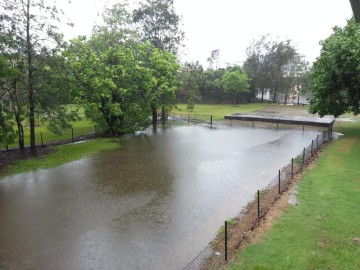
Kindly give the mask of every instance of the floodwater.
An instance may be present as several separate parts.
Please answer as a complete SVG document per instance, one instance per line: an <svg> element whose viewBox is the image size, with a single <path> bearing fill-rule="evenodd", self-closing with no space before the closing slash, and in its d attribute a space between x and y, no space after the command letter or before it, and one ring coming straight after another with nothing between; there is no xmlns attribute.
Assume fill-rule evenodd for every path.
<svg viewBox="0 0 360 270"><path fill-rule="evenodd" d="M55 168L10 176L0 181L0 268L11 269L182 269L212 240L223 221L237 215L249 200L253 199L256 190L263 188L277 175L277 171L285 165L317 136L315 131L277 130L247 127L211 129L200 126L179 126L181 127L160 128L154 133L150 130L144 134L123 140L124 147L120 150L111 151L63 165Z"/></svg>

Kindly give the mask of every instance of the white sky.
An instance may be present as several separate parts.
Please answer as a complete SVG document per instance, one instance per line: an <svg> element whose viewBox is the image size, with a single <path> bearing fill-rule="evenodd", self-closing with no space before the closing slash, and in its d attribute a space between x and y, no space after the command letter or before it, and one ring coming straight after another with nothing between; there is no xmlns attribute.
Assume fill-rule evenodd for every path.
<svg viewBox="0 0 360 270"><path fill-rule="evenodd" d="M185 35L185 47L181 56L182 61L199 61L207 68L206 60L210 55L212 50L219 49L221 63L241 64L245 59L246 48L254 39L258 39L262 35L269 34L274 40L278 37L282 40L291 39L296 46L299 53L304 54L310 62L314 61L320 52L319 42L327 37L332 33L332 29L335 25L344 26L346 22L353 14L349 0L303 0L299 1L287 0L174 0L175 8L178 15L182 16L183 28ZM70 7L64 9L65 13L75 25L74 29L65 31L68 37L72 37L82 34L89 35L95 21L100 19L104 5L109 5L122 0L87 0L72 0ZM58 0L58 2L67 2L67 0Z"/></svg>

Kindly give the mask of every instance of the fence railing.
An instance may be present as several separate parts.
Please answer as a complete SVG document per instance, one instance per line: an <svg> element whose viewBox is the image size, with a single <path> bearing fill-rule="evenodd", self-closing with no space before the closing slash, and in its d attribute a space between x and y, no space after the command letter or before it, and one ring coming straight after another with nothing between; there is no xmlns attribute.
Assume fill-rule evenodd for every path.
<svg viewBox="0 0 360 270"><path fill-rule="evenodd" d="M188 114L174 113L170 113L168 117L169 120L180 121L185 121L195 123L204 123L212 125L213 123L213 116L211 115L193 114Z"/></svg>
<svg viewBox="0 0 360 270"><path fill-rule="evenodd" d="M95 125L96 126L91 126L83 128L81 127L75 127L67 129L60 135L58 135L48 132L42 133L44 132L36 132L35 137L35 141L37 146L52 145L69 143L95 137L103 132L103 128ZM0 151L3 150L9 151L14 149L14 150L19 148L19 146L15 144L9 145L5 144L0 146ZM25 138L25 147L28 147L30 143L29 138L29 134Z"/></svg>
<svg viewBox="0 0 360 270"><path fill-rule="evenodd" d="M306 167L306 165L310 162L321 145L325 142L331 140L332 135L332 131L330 128L317 135L308 146L303 148L303 151L293 158L288 165L274 174L275 176L266 188L258 191L255 195L255 199L251 202L241 211L237 217L228 222L225 220L225 225L221 231L214 240L199 253L184 269L218 269L234 256L237 250L246 240L254 229L259 226L260 221L263 219L271 207L289 187L293 182L294 176Z"/></svg>

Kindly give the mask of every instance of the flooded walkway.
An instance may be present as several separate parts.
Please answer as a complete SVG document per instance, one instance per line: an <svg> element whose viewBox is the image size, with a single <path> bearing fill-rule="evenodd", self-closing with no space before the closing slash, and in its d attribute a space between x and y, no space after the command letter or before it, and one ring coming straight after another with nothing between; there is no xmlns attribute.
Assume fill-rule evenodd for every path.
<svg viewBox="0 0 360 270"><path fill-rule="evenodd" d="M317 133L312 131L278 130L245 127L224 129L210 129L199 126L184 126L163 129L123 140L123 148L66 164L52 169L35 171L6 177L0 180L0 269L119 269L181 269L209 243L225 220L236 215L254 196L256 190L264 188L284 165L314 138Z"/></svg>

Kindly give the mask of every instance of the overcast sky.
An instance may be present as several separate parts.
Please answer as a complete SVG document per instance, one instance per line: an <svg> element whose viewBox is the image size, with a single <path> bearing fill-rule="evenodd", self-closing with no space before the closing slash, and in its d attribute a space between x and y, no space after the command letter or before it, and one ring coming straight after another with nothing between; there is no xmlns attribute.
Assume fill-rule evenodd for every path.
<svg viewBox="0 0 360 270"><path fill-rule="evenodd" d="M299 1L287 0L174 0L175 8L178 15L182 16L183 29L185 33L185 47L181 56L182 61L199 61L207 68L206 60L210 55L212 50L219 48L221 63L240 64L244 61L246 48L254 39L259 39L260 35L270 34L273 39L279 38L280 40L291 39L296 46L299 53L304 54L310 62L314 61L320 52L319 42L327 37L332 33L332 29L335 25L344 26L352 14L349 0L303 0ZM122 0L87 0L72 0L72 4L64 10L71 21L75 23L74 29L66 31L68 38L83 34L89 35L95 21L100 20L103 7ZM57 0L66 2L68 0Z"/></svg>

